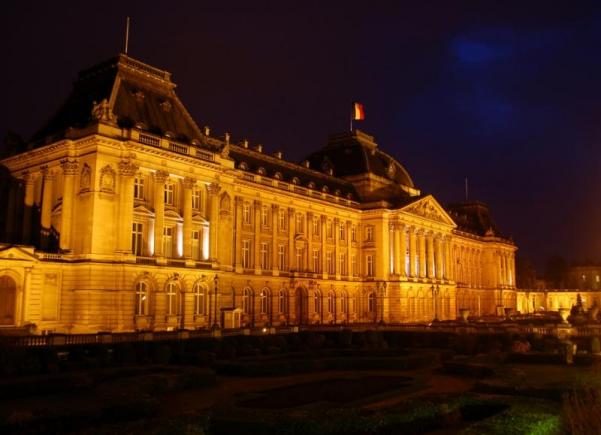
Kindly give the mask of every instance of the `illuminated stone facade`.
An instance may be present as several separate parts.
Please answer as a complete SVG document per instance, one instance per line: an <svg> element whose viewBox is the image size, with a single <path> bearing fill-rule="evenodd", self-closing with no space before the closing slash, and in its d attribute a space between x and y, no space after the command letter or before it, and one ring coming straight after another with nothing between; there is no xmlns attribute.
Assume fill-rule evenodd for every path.
<svg viewBox="0 0 601 435"><path fill-rule="evenodd" d="M420 322L455 319L459 309L469 308L472 315L496 314L500 306L516 307L514 254L517 246L499 234L482 203L460 204L445 210L433 196L421 194L403 167L379 148L372 137L357 130L330 138L328 144L299 165L286 161L280 153L268 154L261 147L230 143L230 136L212 137L208 128L200 131L175 94L170 74L122 55L117 58L81 73L71 97L50 123L35 136L29 148L3 160L13 186L5 232L7 243L0 252L0 324L14 326L36 324L36 331L78 332L225 327L372 322Z"/></svg>

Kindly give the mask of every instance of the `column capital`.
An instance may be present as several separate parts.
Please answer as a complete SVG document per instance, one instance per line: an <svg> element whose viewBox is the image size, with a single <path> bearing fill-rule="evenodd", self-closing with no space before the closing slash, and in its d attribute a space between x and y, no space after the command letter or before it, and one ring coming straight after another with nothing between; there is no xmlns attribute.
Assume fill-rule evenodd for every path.
<svg viewBox="0 0 601 435"><path fill-rule="evenodd" d="M31 173L32 172L26 170L21 174L21 178L27 185L31 185L33 184L35 179L35 175Z"/></svg>
<svg viewBox="0 0 601 435"><path fill-rule="evenodd" d="M261 208L262 204L263 203L259 200L254 199L253 204L254 206L257 210Z"/></svg>
<svg viewBox="0 0 601 435"><path fill-rule="evenodd" d="M221 189L221 187L218 183L214 182L211 183L207 185L207 190L210 195L214 195L218 194Z"/></svg>
<svg viewBox="0 0 601 435"><path fill-rule="evenodd" d="M190 177L185 177L183 180L183 187L186 189L192 189L196 184L197 179Z"/></svg>
<svg viewBox="0 0 601 435"><path fill-rule="evenodd" d="M277 204L273 204L271 205L272 211L276 212L279 208L279 205Z"/></svg>
<svg viewBox="0 0 601 435"><path fill-rule="evenodd" d="M166 181L169 177L169 173L165 171L160 170L156 170L158 171L155 171L154 176L155 181L159 183L165 183Z"/></svg>
<svg viewBox="0 0 601 435"><path fill-rule="evenodd" d="M61 166L65 175L76 175L78 168L79 164L77 160L75 159L69 159L67 158L60 161Z"/></svg>
<svg viewBox="0 0 601 435"><path fill-rule="evenodd" d="M135 165L135 164L128 160L122 160L119 164L119 170L121 175L125 177L131 177L135 175L138 170L138 166Z"/></svg>
<svg viewBox="0 0 601 435"><path fill-rule="evenodd" d="M288 215L289 217L293 217L295 212L294 208L290 207L288 207Z"/></svg>
<svg viewBox="0 0 601 435"><path fill-rule="evenodd" d="M48 181L52 181L54 180L56 175L55 175L54 171L50 170L47 165L44 165L40 167L40 170L44 178L44 180Z"/></svg>

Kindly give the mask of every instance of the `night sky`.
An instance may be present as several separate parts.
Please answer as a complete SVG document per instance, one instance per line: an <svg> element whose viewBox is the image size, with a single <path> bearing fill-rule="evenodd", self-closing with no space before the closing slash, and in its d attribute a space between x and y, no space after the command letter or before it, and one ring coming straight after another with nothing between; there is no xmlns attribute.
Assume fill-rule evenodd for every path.
<svg viewBox="0 0 601 435"><path fill-rule="evenodd" d="M0 71L4 95L0 109L0 136L11 130L27 138L49 118L67 96L78 71L117 54L123 47L125 16L132 17L129 55L172 72L178 94L199 125L209 125L216 136L230 131L235 142L245 138L264 145L267 151L283 150L286 158L297 161L324 144L328 135L348 129L350 104L354 99L365 104L366 120L357 127L375 136L380 147L397 158L411 174L416 186L445 204L464 199L464 177L469 177L470 198L487 202L503 232L516 240L521 255L534 261L540 272L546 256L558 253L571 261L601 260L601 24L600 2L562 2L562 8L547 2L371 2L350 0L338 2L109 2L4 2L0 19L0 43L3 65Z"/></svg>

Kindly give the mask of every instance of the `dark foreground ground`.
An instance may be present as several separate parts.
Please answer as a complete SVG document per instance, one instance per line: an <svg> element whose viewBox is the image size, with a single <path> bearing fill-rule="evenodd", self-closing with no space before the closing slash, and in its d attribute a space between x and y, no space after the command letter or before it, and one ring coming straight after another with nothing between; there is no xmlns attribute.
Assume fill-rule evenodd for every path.
<svg viewBox="0 0 601 435"><path fill-rule="evenodd" d="M91 357L86 364L58 361L54 370L40 370L39 374L27 375L17 371L0 379L0 433L181 434L398 434L402 433L477 434L557 434L566 432L564 397L567 393L601 386L601 369L594 363L565 365L553 350L517 356L494 345L491 349L470 349L468 353L451 345L446 349L383 343L329 343L320 345L300 346L217 356L204 353L185 362L164 353L149 359L135 362L119 361L96 363Z"/></svg>

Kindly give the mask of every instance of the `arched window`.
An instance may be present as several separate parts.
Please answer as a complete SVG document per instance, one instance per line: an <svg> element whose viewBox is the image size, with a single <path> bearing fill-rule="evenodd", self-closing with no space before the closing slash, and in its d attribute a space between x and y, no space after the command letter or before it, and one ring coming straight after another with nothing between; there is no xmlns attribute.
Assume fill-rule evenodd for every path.
<svg viewBox="0 0 601 435"><path fill-rule="evenodd" d="M314 295L314 310L317 314L321 315L322 311L321 296L319 293L320 292L315 292Z"/></svg>
<svg viewBox="0 0 601 435"><path fill-rule="evenodd" d="M368 311L371 313L375 313L376 311L376 297L375 293L371 292L368 296Z"/></svg>
<svg viewBox="0 0 601 435"><path fill-rule="evenodd" d="M180 315L180 288L177 282L172 280L167 283L166 288L166 315Z"/></svg>
<svg viewBox="0 0 601 435"><path fill-rule="evenodd" d="M269 293L267 288L263 288L260 293L260 312L261 314L265 314L269 312Z"/></svg>
<svg viewBox="0 0 601 435"><path fill-rule="evenodd" d="M348 295L345 293L343 293L340 300L340 309L341 313L346 314L348 309Z"/></svg>
<svg viewBox="0 0 601 435"><path fill-rule="evenodd" d="M286 311L286 293L284 289L281 289L279 292L278 308L280 313L285 313Z"/></svg>
<svg viewBox="0 0 601 435"><path fill-rule="evenodd" d="M252 292L249 288L245 288L244 290L243 297L243 302L242 306L243 312L246 314L250 314L251 312L252 298Z"/></svg>
<svg viewBox="0 0 601 435"><path fill-rule="evenodd" d="M201 283L196 283L193 289L194 299L194 315L206 315L206 292L204 287Z"/></svg>
<svg viewBox="0 0 601 435"><path fill-rule="evenodd" d="M334 292L330 291L328 294L328 312L330 313L334 313L335 311L335 296Z"/></svg>
<svg viewBox="0 0 601 435"><path fill-rule="evenodd" d="M135 314L138 316L143 316L148 314L148 286L145 282L141 281L136 284L135 291Z"/></svg>

